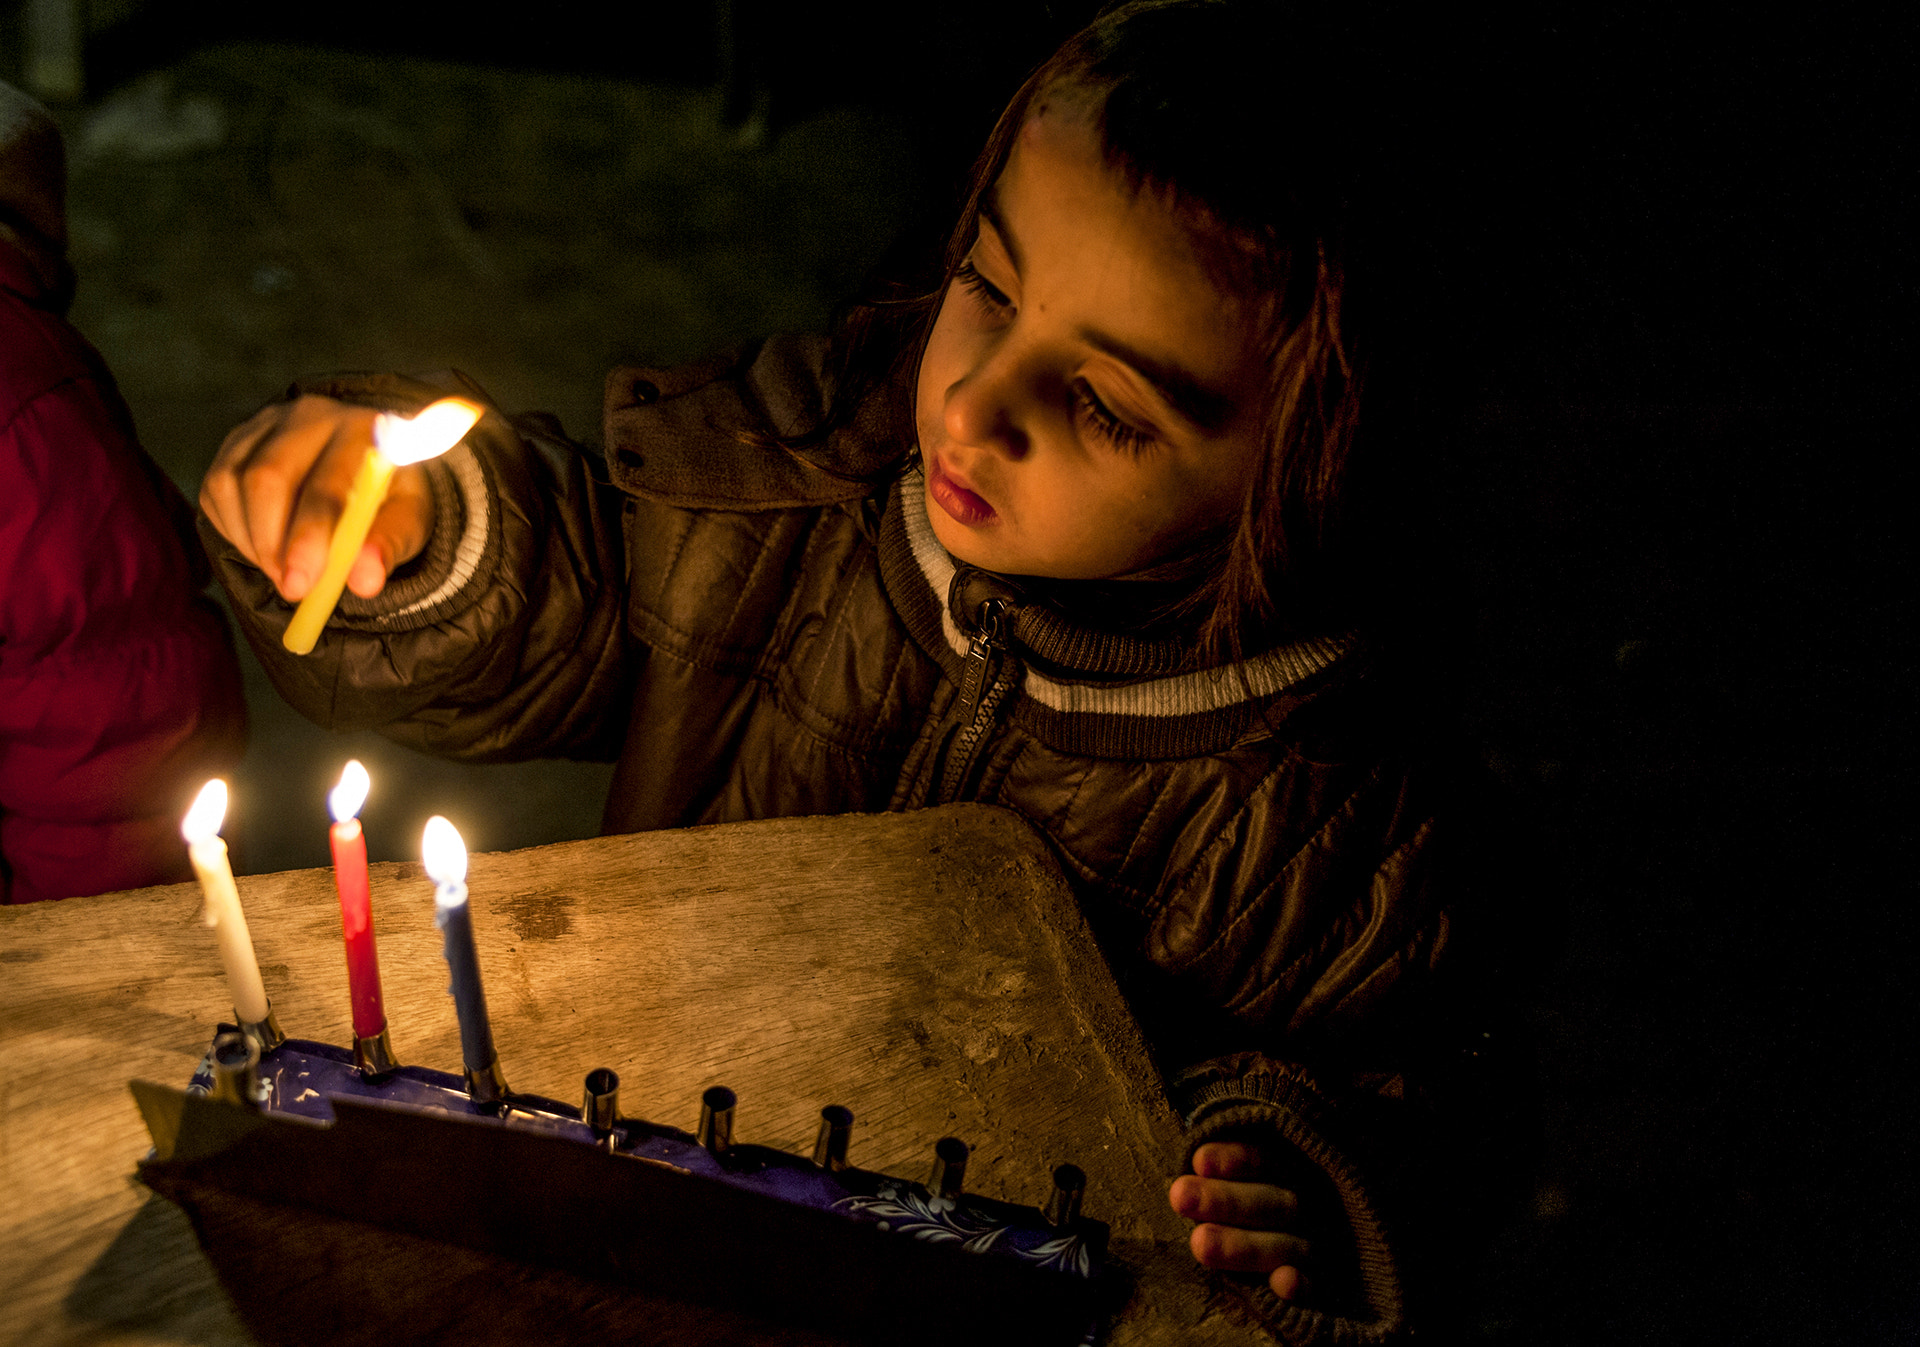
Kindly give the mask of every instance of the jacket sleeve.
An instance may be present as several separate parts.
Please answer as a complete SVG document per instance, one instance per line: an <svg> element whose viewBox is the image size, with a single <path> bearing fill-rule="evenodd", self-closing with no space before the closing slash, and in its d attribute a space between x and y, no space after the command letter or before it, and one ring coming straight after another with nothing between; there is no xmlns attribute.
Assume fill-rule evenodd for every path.
<svg viewBox="0 0 1920 1347"><path fill-rule="evenodd" d="M1398 1244L1389 1234L1371 1178L1330 1135L1329 1122L1337 1124L1335 1102L1304 1067L1250 1052L1211 1060L1186 1072L1175 1082L1188 1129L1183 1172L1190 1172L1195 1151L1211 1141L1239 1141L1258 1145L1267 1153L1274 1179L1297 1194L1306 1223L1299 1231L1312 1248L1315 1294L1302 1304L1282 1303L1265 1285L1241 1287L1282 1341L1291 1344L1395 1342L1408 1323Z"/></svg>
<svg viewBox="0 0 1920 1347"><path fill-rule="evenodd" d="M401 744L436 755L481 762L555 755L610 760L619 752L633 661L644 657L626 638L620 502L598 457L567 441L551 417L509 418L490 408L463 444L431 465L429 475L436 506L435 536L423 557L396 571L385 591L372 602L345 595L310 655L294 656L281 643L294 608L201 516L200 533L247 638L281 695L308 718L329 729L376 729ZM306 381L291 390L407 413L450 391L491 405L479 388L452 374L421 380L383 374Z"/></svg>
<svg viewBox="0 0 1920 1347"><path fill-rule="evenodd" d="M1530 938L1518 912L1519 876L1511 858L1490 854L1503 834L1471 773L1450 771L1423 787L1384 771L1341 802L1303 845L1268 854L1232 879L1211 876L1237 897L1218 911L1218 941L1185 945L1186 973L1239 1015L1240 1031L1210 1035L1259 1049L1206 1058L1173 1081L1189 1130L1185 1167L1207 1141L1234 1139L1259 1143L1278 1169L1278 1181L1298 1192L1314 1290L1299 1304L1281 1302L1263 1284L1238 1288L1288 1344L1385 1343L1455 1318L1459 1262L1471 1257L1522 1189L1532 1153L1530 1071L1518 1026L1519 964ZM1268 938L1257 938L1264 901L1272 904Z"/></svg>
<svg viewBox="0 0 1920 1347"><path fill-rule="evenodd" d="M202 589L207 580L185 501L136 443L119 395L100 376L76 375L29 401L0 432L0 649L0 896L13 903L146 886L189 877L177 824L203 779L232 769L245 747L246 725L238 665L225 621Z"/></svg>
<svg viewBox="0 0 1920 1347"><path fill-rule="evenodd" d="M1187 1069L1173 1083L1187 1128L1181 1172L1191 1172L1194 1153L1211 1141L1239 1141L1261 1146L1274 1181L1300 1198L1300 1234L1309 1241L1312 1292L1297 1303L1282 1302L1263 1282L1234 1285L1288 1347L1398 1343L1416 1329L1427 1333L1459 1319L1455 1303L1472 1258L1520 1197L1536 1142L1528 1065L1516 1057L1516 1033L1504 1027L1475 1032L1479 1044L1425 1077L1364 1078L1326 1084L1307 1066L1258 1053L1229 1054Z"/></svg>

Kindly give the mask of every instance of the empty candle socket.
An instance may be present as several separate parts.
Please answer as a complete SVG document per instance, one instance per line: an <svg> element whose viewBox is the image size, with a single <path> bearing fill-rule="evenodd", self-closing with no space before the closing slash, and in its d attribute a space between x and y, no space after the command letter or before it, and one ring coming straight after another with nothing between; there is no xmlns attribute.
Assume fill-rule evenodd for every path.
<svg viewBox="0 0 1920 1347"><path fill-rule="evenodd" d="M736 1097L732 1090L723 1086L714 1086L703 1092L699 1123L696 1135L696 1140L716 1158L725 1158L731 1147Z"/></svg>
<svg viewBox="0 0 1920 1347"><path fill-rule="evenodd" d="M597 1141L610 1147L614 1139L618 1110L619 1076L610 1069L600 1068L588 1073L585 1078L582 1118L592 1130Z"/></svg>
<svg viewBox="0 0 1920 1347"><path fill-rule="evenodd" d="M1053 1170L1053 1187L1044 1212L1048 1224L1057 1229L1069 1227L1078 1219L1086 1185L1086 1176L1080 1168L1071 1164L1062 1164Z"/></svg>
<svg viewBox="0 0 1920 1347"><path fill-rule="evenodd" d="M927 1183L928 1190L937 1197L957 1198L963 1190L966 1167L970 1152L968 1146L958 1138L944 1137L936 1143L934 1160Z"/></svg>
<svg viewBox="0 0 1920 1347"><path fill-rule="evenodd" d="M212 1083L209 1097L252 1110L259 1108L258 1047L254 1040L239 1031L224 1031L215 1036L209 1055Z"/></svg>
<svg viewBox="0 0 1920 1347"><path fill-rule="evenodd" d="M853 1115L850 1109L839 1105L822 1107L820 1125L812 1158L815 1165L831 1172L846 1169Z"/></svg>

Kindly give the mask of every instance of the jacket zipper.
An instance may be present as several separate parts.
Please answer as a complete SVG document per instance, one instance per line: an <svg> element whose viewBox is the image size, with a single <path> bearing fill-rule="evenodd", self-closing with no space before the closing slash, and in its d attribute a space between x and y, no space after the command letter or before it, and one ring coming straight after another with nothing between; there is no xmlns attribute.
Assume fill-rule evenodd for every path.
<svg viewBox="0 0 1920 1347"><path fill-rule="evenodd" d="M1014 680L1001 676L1005 665L1006 600L992 596L981 603L976 622L976 631L963 665L959 696L960 722L947 750L935 804L955 800L974 764Z"/></svg>

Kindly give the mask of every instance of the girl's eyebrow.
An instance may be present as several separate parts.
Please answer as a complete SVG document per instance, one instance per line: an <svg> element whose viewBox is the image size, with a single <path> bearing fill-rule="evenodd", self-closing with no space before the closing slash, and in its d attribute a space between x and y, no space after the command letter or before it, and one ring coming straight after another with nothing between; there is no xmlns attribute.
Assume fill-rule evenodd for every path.
<svg viewBox="0 0 1920 1347"><path fill-rule="evenodd" d="M1188 422L1204 432L1216 432L1232 420L1235 408L1231 398L1208 387L1182 368L1151 358L1098 329L1080 327L1075 335L1095 348L1130 366L1154 387L1163 400ZM978 209L982 223L991 228L1007 253L1016 275L1022 272L1021 254L1014 236L999 213L996 195L997 183L983 195Z"/></svg>

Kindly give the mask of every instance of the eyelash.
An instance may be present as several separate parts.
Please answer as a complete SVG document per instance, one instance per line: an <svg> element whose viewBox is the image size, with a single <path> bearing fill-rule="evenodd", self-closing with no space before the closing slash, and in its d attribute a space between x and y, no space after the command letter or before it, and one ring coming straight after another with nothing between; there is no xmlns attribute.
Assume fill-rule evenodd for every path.
<svg viewBox="0 0 1920 1347"><path fill-rule="evenodd" d="M1084 379L1076 379L1071 388L1074 407L1084 417L1094 434L1118 451L1137 456L1145 452L1154 442L1152 436L1127 424L1107 408ZM956 271L955 278L984 307L997 314L1013 308L1010 298L985 278L971 261L965 261Z"/></svg>
<svg viewBox="0 0 1920 1347"><path fill-rule="evenodd" d="M955 273L956 279L982 304L995 311L1003 311L1012 307L1009 297L990 282L981 274L970 260L962 263Z"/></svg>
<svg viewBox="0 0 1920 1347"><path fill-rule="evenodd" d="M1072 386L1073 401L1086 418L1093 431L1115 449L1137 457L1151 447L1154 441L1152 436L1125 423L1105 406L1084 379L1076 379Z"/></svg>

